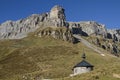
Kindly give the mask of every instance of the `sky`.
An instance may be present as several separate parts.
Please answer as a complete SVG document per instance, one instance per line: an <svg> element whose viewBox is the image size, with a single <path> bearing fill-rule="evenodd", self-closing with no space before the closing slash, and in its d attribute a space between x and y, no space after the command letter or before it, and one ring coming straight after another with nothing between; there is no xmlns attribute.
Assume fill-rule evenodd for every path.
<svg viewBox="0 0 120 80"><path fill-rule="evenodd" d="M51 8L55 5L59 5L63 7L65 9L66 19L68 21L76 22L85 21L95 21L102 24L106 25L107 28L111 29L116 28L120 28L120 0L0 0L0 24L8 20L12 20L15 21L20 19L25 18L31 15L32 14L40 14L45 12L49 12Z"/></svg>

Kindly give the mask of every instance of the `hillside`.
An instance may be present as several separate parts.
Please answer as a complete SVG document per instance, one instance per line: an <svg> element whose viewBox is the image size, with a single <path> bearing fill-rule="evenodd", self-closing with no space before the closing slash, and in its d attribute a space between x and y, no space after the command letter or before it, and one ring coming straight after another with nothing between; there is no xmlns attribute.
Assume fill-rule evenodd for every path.
<svg viewBox="0 0 120 80"><path fill-rule="evenodd" d="M30 35L30 36L23 39L17 40L10 40L0 41L1 46L0 51L0 79L3 80L38 80L35 78L55 78L60 79L64 77L67 77L63 79L66 80L70 80L70 79L74 80L78 80L79 77L82 80L93 80L97 78L98 78L101 80L118 80L117 78L112 75L116 74L119 75L120 71L119 69L120 65L120 64L117 63L120 61L120 59L106 54L104 54L108 56L102 56L96 52L87 47L83 44L82 43L74 44L64 41L57 39L51 38L53 37L45 36L40 38L40 37ZM76 64L81 61L81 56L83 52L83 48L84 49L87 56L87 60L93 64L94 64L95 68L92 72L80 75L72 78L68 76L72 73L72 67Z"/></svg>

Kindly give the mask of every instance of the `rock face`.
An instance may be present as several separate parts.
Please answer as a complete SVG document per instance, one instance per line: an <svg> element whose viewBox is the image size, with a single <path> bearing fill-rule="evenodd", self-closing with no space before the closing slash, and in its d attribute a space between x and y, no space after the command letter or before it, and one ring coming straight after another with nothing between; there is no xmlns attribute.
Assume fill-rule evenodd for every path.
<svg viewBox="0 0 120 80"><path fill-rule="evenodd" d="M37 22L42 22L44 20L44 16L42 15L35 15L35 14L25 19L22 19L14 22L12 21L6 21L5 23L1 24L0 29L0 39L19 39L27 36L27 33L34 31L38 28L38 24L40 24Z"/></svg>
<svg viewBox="0 0 120 80"><path fill-rule="evenodd" d="M112 39L115 41L116 41L120 42L120 29L116 30L109 30L108 29L107 38Z"/></svg>
<svg viewBox="0 0 120 80"><path fill-rule="evenodd" d="M49 27L42 29L39 30L34 34L40 37L48 36L52 36L53 38L62 40L72 42L74 42L74 38L71 31L69 30L71 29L66 28L62 27L64 28L54 28Z"/></svg>
<svg viewBox="0 0 120 80"><path fill-rule="evenodd" d="M113 39L106 39L96 36L98 37L89 37L88 41L97 46L103 49L108 51L114 55L116 56L120 56L120 49L119 45L120 43L119 42L115 42L111 40Z"/></svg>
<svg viewBox="0 0 120 80"><path fill-rule="evenodd" d="M58 26L61 27L65 25L64 22L66 21L65 16L64 9L60 6L56 6L52 8L50 12L50 17L51 21L54 21L51 23L55 24L53 23L58 23L54 26Z"/></svg>
<svg viewBox="0 0 120 80"><path fill-rule="evenodd" d="M40 27L63 27L65 24L65 18L64 9L62 7L58 6L54 6L49 13L38 14L34 14L24 19L23 19L16 21L7 21L4 23L0 25L0 39L18 39L26 37L29 32L33 32L34 31Z"/></svg>
<svg viewBox="0 0 120 80"><path fill-rule="evenodd" d="M64 10L61 6L55 5L57 6L55 6L51 9L50 13L46 14L46 20L45 20L43 24L42 22L42 26L47 27L61 27L65 26L65 22L66 20Z"/></svg>
<svg viewBox="0 0 120 80"><path fill-rule="evenodd" d="M78 29L82 31L80 32L79 30L80 33L84 33L85 34L86 33L88 35L95 35L93 34L97 35L101 35L106 36L107 31L105 27L106 26L93 21L85 21L83 22L71 22L70 21L69 26L72 30L72 28L80 28Z"/></svg>

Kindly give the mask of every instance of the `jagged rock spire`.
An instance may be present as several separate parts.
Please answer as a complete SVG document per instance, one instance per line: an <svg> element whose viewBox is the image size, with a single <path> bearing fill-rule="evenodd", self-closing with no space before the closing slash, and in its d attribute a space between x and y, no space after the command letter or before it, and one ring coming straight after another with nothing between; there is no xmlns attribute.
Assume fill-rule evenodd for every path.
<svg viewBox="0 0 120 80"><path fill-rule="evenodd" d="M65 12L64 8L58 5L56 5L51 9L50 14L50 18L53 19L60 19L65 21L65 15L64 10Z"/></svg>

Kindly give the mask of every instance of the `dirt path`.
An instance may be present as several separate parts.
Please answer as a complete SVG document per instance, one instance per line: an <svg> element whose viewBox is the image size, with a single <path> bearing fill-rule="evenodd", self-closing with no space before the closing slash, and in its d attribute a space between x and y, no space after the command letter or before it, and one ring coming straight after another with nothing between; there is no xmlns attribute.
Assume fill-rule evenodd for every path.
<svg viewBox="0 0 120 80"><path fill-rule="evenodd" d="M104 52L103 54L104 51L98 47L97 47L86 40L81 37L82 36L77 35L73 35L74 37L80 40L80 42L81 42L88 47L95 51L103 56L105 56Z"/></svg>

